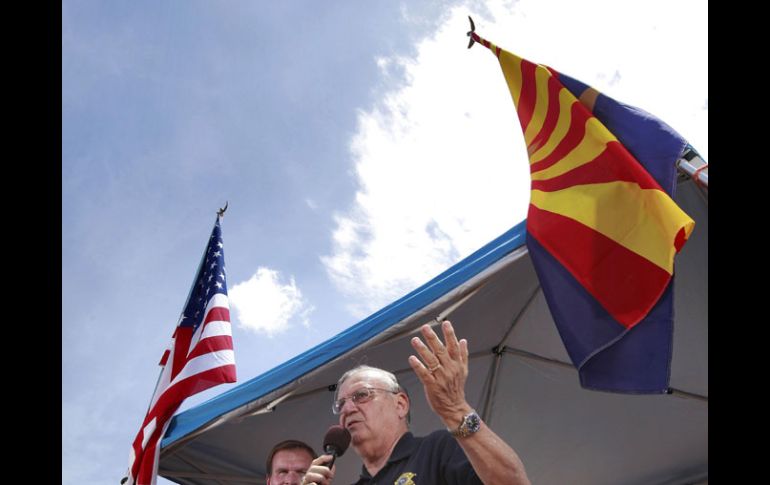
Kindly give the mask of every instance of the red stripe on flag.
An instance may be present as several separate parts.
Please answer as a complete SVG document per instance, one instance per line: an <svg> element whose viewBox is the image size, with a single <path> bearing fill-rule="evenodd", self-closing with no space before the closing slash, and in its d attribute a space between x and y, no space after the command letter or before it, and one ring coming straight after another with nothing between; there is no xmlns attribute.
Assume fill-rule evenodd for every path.
<svg viewBox="0 0 770 485"><path fill-rule="evenodd" d="M220 362L212 360L212 364L216 366L190 376L175 383L166 390L153 408L158 410L169 409L173 406L178 405L186 398L197 393L219 384L227 382L235 382L235 364L220 365Z"/></svg>
<svg viewBox="0 0 770 485"><path fill-rule="evenodd" d="M523 132L526 132L527 127L532 117L536 100L536 85L535 72L537 65L529 61L522 59L521 64L522 85L517 112L522 128Z"/></svg>
<svg viewBox="0 0 770 485"><path fill-rule="evenodd" d="M162 437L161 434L166 424L176 411L186 397L224 382L235 382L235 367L233 363L204 371L182 380L165 390L151 410L149 411L133 444L134 452L136 457L131 469L132 476L136 478L136 485L150 485L152 481L153 469L155 461L155 449ZM141 445L144 438L142 430L152 419L156 419L156 427L149 439L146 446L143 450Z"/></svg>
<svg viewBox="0 0 770 485"><path fill-rule="evenodd" d="M220 336L207 337L199 341L188 357L190 359L212 352L223 350L233 350L233 342L231 336L218 335Z"/></svg>
<svg viewBox="0 0 770 485"><path fill-rule="evenodd" d="M574 102L571 107L571 114L570 125L565 136L554 150L542 160L531 165L529 170L533 173L543 170L559 162L582 141L585 135L586 127L586 123L588 118L586 109L578 102Z"/></svg>
<svg viewBox="0 0 770 485"><path fill-rule="evenodd" d="M190 396L214 386L226 382L235 382L235 364L220 365L220 362L212 360L212 365L216 366L205 370L187 377L175 383L166 389L161 395L146 417L142 427L147 425L154 417L161 418L172 415L184 399Z"/></svg>
<svg viewBox="0 0 770 485"><path fill-rule="evenodd" d="M143 451L141 448L141 440L137 443L134 444L134 451L136 454L138 449L141 454L141 459L136 459L131 469L131 476L135 478L135 483L138 485L152 484L152 475L155 458L155 452L157 441L157 436L154 432Z"/></svg>
<svg viewBox="0 0 770 485"><path fill-rule="evenodd" d="M688 239L687 238L686 232L684 228L681 228L678 232L675 238L674 245L677 253L681 251L682 248Z"/></svg>
<svg viewBox="0 0 770 485"><path fill-rule="evenodd" d="M670 277L668 273L651 262L585 225L563 216L540 209L530 204L526 228L586 289L622 326L630 328L644 318L657 301L665 289Z"/></svg>
<svg viewBox="0 0 770 485"><path fill-rule="evenodd" d="M637 183L641 189L662 189L654 179L622 145L616 141L608 142L606 149L593 160L566 173L547 180L532 180L531 189L550 192L564 189L579 185L603 183L620 181Z"/></svg>
<svg viewBox="0 0 770 485"><path fill-rule="evenodd" d="M204 325L212 321L225 321L230 322L230 315L229 308L225 307L218 307L220 306L210 309L206 316L204 321Z"/></svg>
<svg viewBox="0 0 770 485"><path fill-rule="evenodd" d="M557 123L560 110L559 99L559 92L563 86L554 76L548 79L548 109L542 126L540 131L533 139L528 148L528 152L530 155L540 148L541 146L545 144L551 135Z"/></svg>
<svg viewBox="0 0 770 485"><path fill-rule="evenodd" d="M186 363L192 337L192 327L178 327L175 336L173 348L173 358L171 370L171 381L181 371Z"/></svg>

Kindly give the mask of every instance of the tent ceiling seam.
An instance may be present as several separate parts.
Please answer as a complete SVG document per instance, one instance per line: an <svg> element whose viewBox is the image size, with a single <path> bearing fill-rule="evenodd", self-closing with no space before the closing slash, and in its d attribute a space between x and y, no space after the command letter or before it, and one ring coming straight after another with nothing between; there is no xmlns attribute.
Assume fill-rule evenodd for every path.
<svg viewBox="0 0 770 485"><path fill-rule="evenodd" d="M531 307L534 300L536 296L540 290L540 286L541 285L537 284L534 290L525 304L517 315L513 319L508 329L503 337L500 342L497 348L504 348L504 345L514 328L520 320L528 311Z"/></svg>

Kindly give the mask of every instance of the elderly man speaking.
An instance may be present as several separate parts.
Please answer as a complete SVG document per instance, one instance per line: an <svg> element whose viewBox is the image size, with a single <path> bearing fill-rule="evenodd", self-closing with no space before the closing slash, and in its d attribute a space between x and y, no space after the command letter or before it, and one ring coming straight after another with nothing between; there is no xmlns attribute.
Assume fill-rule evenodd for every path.
<svg viewBox="0 0 770 485"><path fill-rule="evenodd" d="M361 477L355 484L407 485L476 484L503 484L508 485L529 484L523 464L515 451L486 425L465 399L464 388L468 373L468 345L466 339L458 340L451 323L445 320L442 324L445 345L427 324L420 329L426 343L416 336L410 342L420 357L410 356L409 363L423 385L427 401L448 429L436 431L424 437L414 437L408 430L409 398L392 373L374 367L360 366L345 373L338 382L333 409L339 416L340 424L351 432L351 444L363 462ZM325 466L332 460L331 455L322 455L314 460L303 478L303 485L331 485L336 467Z"/></svg>

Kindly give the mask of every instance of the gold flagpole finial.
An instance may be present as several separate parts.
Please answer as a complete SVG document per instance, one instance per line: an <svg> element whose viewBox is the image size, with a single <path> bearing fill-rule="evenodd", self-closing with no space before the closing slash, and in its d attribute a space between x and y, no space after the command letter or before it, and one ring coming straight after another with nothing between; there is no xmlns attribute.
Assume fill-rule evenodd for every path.
<svg viewBox="0 0 770 485"><path fill-rule="evenodd" d="M228 202L226 201L224 208L220 208L217 213L219 217L223 217L224 214L228 207Z"/></svg>
<svg viewBox="0 0 770 485"><path fill-rule="evenodd" d="M469 15L468 17L470 22L471 30L467 32L466 36L470 37L468 48L469 50L474 44L475 40L473 35L475 32L475 25L471 17Z"/></svg>

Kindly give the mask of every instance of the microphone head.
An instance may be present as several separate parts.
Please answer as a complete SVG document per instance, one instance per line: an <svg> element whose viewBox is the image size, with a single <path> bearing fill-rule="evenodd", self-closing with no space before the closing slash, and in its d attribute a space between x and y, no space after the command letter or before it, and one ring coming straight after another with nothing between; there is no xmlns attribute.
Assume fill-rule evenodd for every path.
<svg viewBox="0 0 770 485"><path fill-rule="evenodd" d="M326 453L333 454L336 456L342 456L345 452L350 444L351 438L350 432L345 428L339 425L332 425L326 433L323 443L323 448Z"/></svg>

